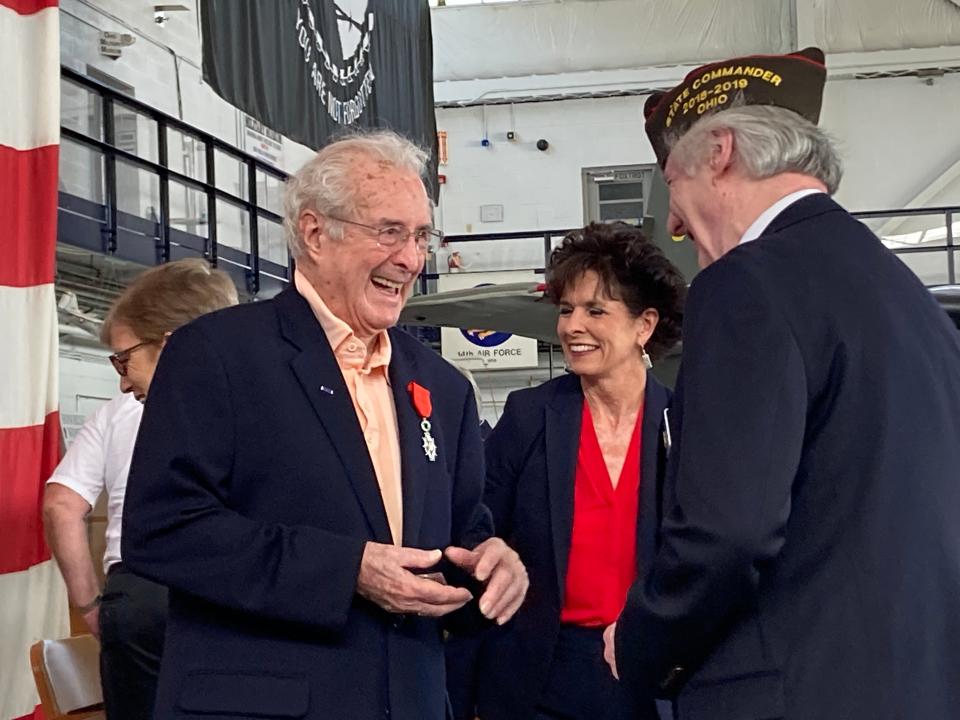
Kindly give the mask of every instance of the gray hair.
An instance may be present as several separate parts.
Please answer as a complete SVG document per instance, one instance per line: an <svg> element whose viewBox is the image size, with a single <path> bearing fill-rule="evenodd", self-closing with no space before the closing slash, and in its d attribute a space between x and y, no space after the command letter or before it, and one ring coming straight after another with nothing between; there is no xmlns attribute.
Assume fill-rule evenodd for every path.
<svg viewBox="0 0 960 720"><path fill-rule="evenodd" d="M744 105L723 110L702 118L685 134L668 142L674 160L685 173L692 174L707 161L710 135L720 130L730 131L734 138L734 158L746 175L753 179L763 179L787 172L796 172L817 178L824 183L831 195L837 191L843 172L840 158L833 139L824 131L795 112L780 107L764 105Z"/></svg>
<svg viewBox="0 0 960 720"><path fill-rule="evenodd" d="M424 177L429 156L427 152L403 137L391 131L349 134L327 145L287 180L284 195L284 229L291 255L297 260L302 256L304 249L299 229L299 218L304 210L312 210L327 216L340 216L353 213L356 205L356 181L353 172L358 156L381 161L392 167ZM343 224L333 221L329 227L330 234L339 240L343 234Z"/></svg>
<svg viewBox="0 0 960 720"><path fill-rule="evenodd" d="M238 303L237 289L230 277L224 271L211 268L205 259L197 258L186 258L150 268L138 275L113 303L101 327L100 336L103 344L109 346L112 333L117 326L125 326L142 341L161 341L164 336L202 315Z"/></svg>

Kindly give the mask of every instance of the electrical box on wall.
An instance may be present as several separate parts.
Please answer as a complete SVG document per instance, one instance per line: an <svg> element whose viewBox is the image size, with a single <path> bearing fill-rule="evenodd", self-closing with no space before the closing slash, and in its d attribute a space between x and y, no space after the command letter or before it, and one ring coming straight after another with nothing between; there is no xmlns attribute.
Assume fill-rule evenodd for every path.
<svg viewBox="0 0 960 720"><path fill-rule="evenodd" d="M485 223L496 222L502 222L504 216L503 205L499 204L493 204L489 205L480 205L480 220Z"/></svg>

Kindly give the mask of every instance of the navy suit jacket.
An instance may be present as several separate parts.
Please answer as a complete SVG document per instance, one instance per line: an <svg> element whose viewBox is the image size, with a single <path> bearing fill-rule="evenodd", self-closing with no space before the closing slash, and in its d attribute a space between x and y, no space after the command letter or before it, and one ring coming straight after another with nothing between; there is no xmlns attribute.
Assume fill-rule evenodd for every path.
<svg viewBox="0 0 960 720"><path fill-rule="evenodd" d="M674 443L665 485L665 512L657 557L646 582L635 585L617 627L617 657L621 679L641 691L657 690L673 696L679 720L856 719L960 718L960 336L917 277L865 227L824 194L802 198L779 214L759 239L736 248L703 271L692 283L685 316L683 360L671 414Z"/></svg>
<svg viewBox="0 0 960 720"><path fill-rule="evenodd" d="M510 624L490 629L482 639L475 677L477 701L483 720L528 720L535 715L534 706L544 687L559 632L574 515L574 483L584 396L578 376L563 375L535 388L519 390L510 394L499 422L485 442L487 473L484 500L493 514L496 531L518 552L528 571L530 586L525 602ZM636 542L638 573L642 573L653 560L665 454L662 443L663 412L670 393L648 373L641 438L641 480ZM471 678L460 679L452 674L450 680L469 686ZM451 688L451 696L463 692L462 687ZM464 652L454 644L452 652ZM450 665L459 665L457 657Z"/></svg>
<svg viewBox="0 0 960 720"><path fill-rule="evenodd" d="M122 555L130 569L170 587L170 614L155 717L159 719L267 717L271 718L441 720L447 712L441 623L436 619L391 615L356 594L356 581L365 542L392 542L373 466L351 399L329 343L305 300L292 288L273 300L236 307L203 317L174 333L165 347L150 390L132 463L123 518ZM492 534L489 513L482 503L483 461L475 401L468 383L453 367L403 332L390 330L393 354L388 374L395 400L401 448L404 546L434 549L454 544L472 546ZM421 446L420 422L406 389L413 380L432 392L432 433L439 451L435 462L429 462Z"/></svg>

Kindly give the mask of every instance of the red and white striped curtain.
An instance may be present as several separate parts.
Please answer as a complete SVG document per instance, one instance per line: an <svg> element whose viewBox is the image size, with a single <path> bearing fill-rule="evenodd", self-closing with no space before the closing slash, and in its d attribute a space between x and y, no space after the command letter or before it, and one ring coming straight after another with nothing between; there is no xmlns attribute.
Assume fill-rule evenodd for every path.
<svg viewBox="0 0 960 720"><path fill-rule="evenodd" d="M38 639L68 635L68 615L62 582L43 538L41 512L43 485L59 459L60 435L58 412L58 339L54 285L57 203L60 88L59 83L59 21L57 0L0 0L0 720L33 717L38 703L28 657L29 646Z"/></svg>

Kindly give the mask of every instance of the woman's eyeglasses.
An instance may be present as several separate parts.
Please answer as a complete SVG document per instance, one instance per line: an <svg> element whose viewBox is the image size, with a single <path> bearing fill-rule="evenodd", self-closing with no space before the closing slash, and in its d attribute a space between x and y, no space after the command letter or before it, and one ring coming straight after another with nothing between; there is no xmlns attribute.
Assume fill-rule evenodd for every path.
<svg viewBox="0 0 960 720"><path fill-rule="evenodd" d="M127 374L129 360L132 353L145 346L155 344L156 341L144 341L126 349L110 355L109 359L114 368L121 377L125 377Z"/></svg>

